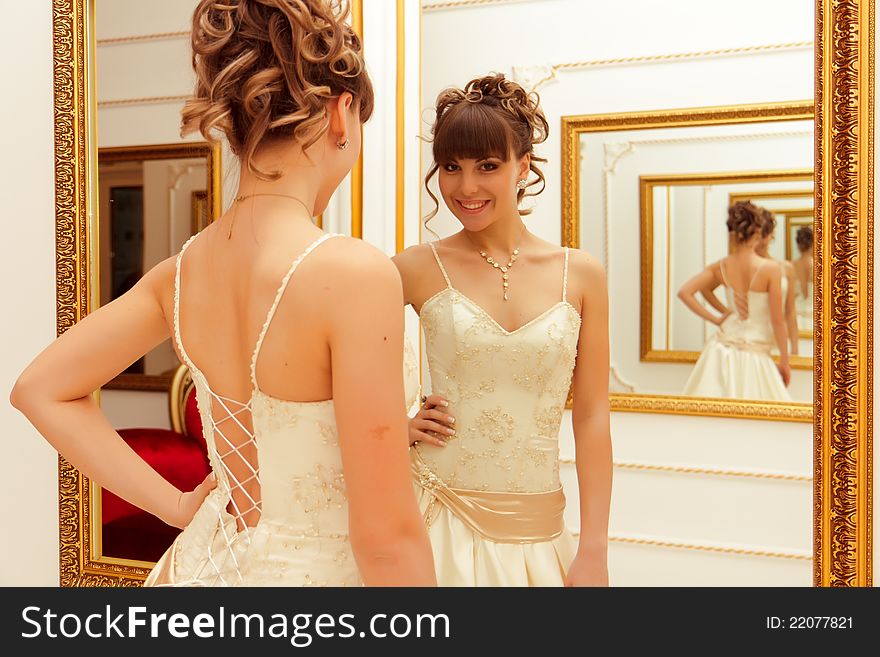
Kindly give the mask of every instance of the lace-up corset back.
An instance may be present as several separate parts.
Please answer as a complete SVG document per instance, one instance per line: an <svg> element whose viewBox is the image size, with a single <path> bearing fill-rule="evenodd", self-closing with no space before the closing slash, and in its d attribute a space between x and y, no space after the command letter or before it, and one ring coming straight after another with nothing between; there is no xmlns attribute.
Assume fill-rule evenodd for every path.
<svg viewBox="0 0 880 657"><path fill-rule="evenodd" d="M764 349L770 349L774 343L774 336L770 316L769 292L765 291L756 291L751 289L757 276L763 265L763 261L758 265L745 291L738 291L729 282L724 261L720 265L727 306L733 311L733 315L727 318L722 326L722 332L725 338Z"/></svg>
<svg viewBox="0 0 880 657"><path fill-rule="evenodd" d="M192 372L210 463L218 483L180 539L184 544L179 551L184 555L208 552L207 560L193 559L191 570L186 563L177 563L180 578L211 585L252 583L280 577L284 568L266 556L304 547L303 540L313 538L330 540L334 549L328 551L335 560L343 557L354 566L347 543L347 505L332 401L298 402L275 398L261 391L256 378L256 368L263 341L292 275L305 257L326 240L337 235L322 235L297 257L282 280L256 342L250 362L251 396L246 402L218 394L195 363L190 358L181 339L180 318L181 261L192 239L185 244L177 259L174 299L174 337L181 357ZM335 585L351 583L352 575L339 568L335 569L349 580L328 582Z"/></svg>
<svg viewBox="0 0 880 657"><path fill-rule="evenodd" d="M433 392L449 399L449 411L455 418L456 435L450 438L445 448L419 446L419 454L430 469L449 486L464 489L515 492L540 492L558 489L558 434L574 368L581 319L578 311L566 300L568 249L564 255L561 299L535 318L513 331L506 330L480 306L454 288L432 243L431 249L448 286L423 303L420 313L425 339Z"/></svg>

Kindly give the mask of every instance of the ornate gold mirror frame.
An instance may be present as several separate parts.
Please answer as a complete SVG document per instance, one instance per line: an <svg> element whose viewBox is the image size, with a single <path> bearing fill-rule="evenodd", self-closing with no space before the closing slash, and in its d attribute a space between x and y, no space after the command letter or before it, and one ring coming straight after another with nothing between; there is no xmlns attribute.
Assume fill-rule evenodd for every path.
<svg viewBox="0 0 880 657"><path fill-rule="evenodd" d="M823 586L862 586L871 584L872 557L873 265L873 194L874 0L816 0L816 164L815 168L816 328L815 354L814 453L814 583ZM94 101L88 68L88 50L94 28L93 0L53 0L53 44L55 141L57 332L61 334L88 313L90 233L88 227L94 201L87 192L95 168ZM59 458L60 583L64 586L103 585L139 585L146 569L92 561L84 518L88 518L89 482L63 460ZM573 130L568 131L563 142L564 163L578 151ZM579 244L578 237L568 222L562 227L565 244ZM625 400L615 395L614 410L632 410ZM657 398L658 410L676 400ZM794 105L790 111L804 115L805 108ZM567 189L567 198L576 198L575 190ZM565 185L577 184L568 176Z"/></svg>

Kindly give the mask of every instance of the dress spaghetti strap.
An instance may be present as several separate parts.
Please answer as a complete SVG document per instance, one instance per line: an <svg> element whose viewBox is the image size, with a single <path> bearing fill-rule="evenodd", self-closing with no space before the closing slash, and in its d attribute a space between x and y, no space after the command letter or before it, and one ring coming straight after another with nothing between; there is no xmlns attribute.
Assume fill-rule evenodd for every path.
<svg viewBox="0 0 880 657"><path fill-rule="evenodd" d="M569 254L569 248L564 246L564 269L563 276L562 297L562 301L565 302L567 298L567 280L568 276Z"/></svg>
<svg viewBox="0 0 880 657"><path fill-rule="evenodd" d="M438 253L433 243L434 242L429 242L429 245L436 261L443 276L445 281L448 288L453 288L447 273L441 261Z"/></svg>
<svg viewBox="0 0 880 657"><path fill-rule="evenodd" d="M330 238L341 236L338 234L324 234L311 243L293 262L281 282L275 296L273 303L270 307L258 338L252 354L250 368L251 380L255 390L259 390L259 386L256 378L256 368L258 356L272 320L276 312L281 299L293 274L304 259L318 246Z"/></svg>

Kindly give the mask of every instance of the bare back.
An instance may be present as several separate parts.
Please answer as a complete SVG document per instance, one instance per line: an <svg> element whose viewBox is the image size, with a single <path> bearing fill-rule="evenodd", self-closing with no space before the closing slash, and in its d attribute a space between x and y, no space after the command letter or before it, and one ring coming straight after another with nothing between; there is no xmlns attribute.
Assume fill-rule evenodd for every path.
<svg viewBox="0 0 880 657"><path fill-rule="evenodd" d="M320 283L328 279L338 244L314 245L315 252L297 263L295 273L290 269L322 233L315 227L303 225L295 230L271 230L275 225L257 233L244 232L237 238L229 239L219 230L206 229L190 244L180 262L179 317L180 340L189 358L202 372L218 394L242 401L249 399L255 387L250 374L252 360L265 325L265 331L254 366L259 389L271 396L281 399L306 402L330 399L332 386L326 321L320 305L327 302ZM268 316L278 298L272 318Z"/></svg>

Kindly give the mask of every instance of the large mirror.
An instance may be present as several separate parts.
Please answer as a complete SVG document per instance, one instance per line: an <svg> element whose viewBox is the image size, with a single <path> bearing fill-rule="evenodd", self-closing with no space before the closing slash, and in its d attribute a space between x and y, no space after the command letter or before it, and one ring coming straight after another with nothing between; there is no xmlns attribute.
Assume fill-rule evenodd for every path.
<svg viewBox="0 0 880 657"><path fill-rule="evenodd" d="M591 251L607 269L610 302L614 463L610 565L611 585L865 584L869 528L870 372L858 364L871 361L870 235L872 198L867 183L873 137L867 117L867 47L873 37L871 17L856 3L743 0L708 16L700 0L665 3L635 0L627 6L578 0L458 2L405 0L393 3L353 2L355 26L362 31L377 90L377 113L369 126L378 141L410 144L429 135L434 100L441 89L496 70L540 94L551 135L539 148L548 188L533 204L528 226L547 241ZM235 159L179 137L179 110L192 87L187 23L196 0L137 3L132 0L53 0L55 41L58 325L60 332L109 299L156 259L175 253L181 241L228 206L237 181ZM796 300L787 340L798 347L785 399L684 395L687 380L718 331L683 308L678 292L691 275L733 252L725 227L727 208L742 201L761 208L775 220L765 255L791 271ZM139 584L174 533L136 517L62 461L59 470L61 580L64 585ZM100 403L116 429L138 431L131 439L188 467L167 477L195 477L206 464L186 370L158 351L100 391ZM383 181L365 188L359 166L318 221L329 231L368 237L395 235L400 245L434 238L421 221L434 204L416 187L430 164L430 145L425 144L419 161L385 151L374 161ZM560 441L567 524L577 533L578 495L570 414L565 414ZM422 22L404 38L421 44L422 57L403 57L400 27L396 54L369 38L394 22L396 10ZM147 211L153 174L159 175L164 218ZM429 228L441 237L457 229L454 219L444 209ZM393 199L422 193L418 211ZM377 217L371 233L363 231L363 214Z"/></svg>
<svg viewBox="0 0 880 657"><path fill-rule="evenodd" d="M810 321L798 323L796 307L786 304L785 345L794 352L790 383L784 385L772 343L753 346L761 374L777 376L777 399L743 385L744 394L684 394L701 354L718 339L715 328L695 315L678 297L683 283L733 251L726 224L729 206L745 200L764 210L774 223L761 257L793 272L799 252L786 251L793 225L812 227L816 211L814 89L810 0L790 1L768 13L765 5L751 1L709 21L699 3L632 3L624 7L560 0L459 6L437 1L423 5L422 134L429 138L435 100L442 90L496 70L538 94L551 131L547 141L536 147L547 187L541 195L524 203L533 210L524 220L531 231L545 240L589 252L602 263L608 280L614 482L609 533L609 572L612 585L809 585L812 574L812 434L815 361ZM579 523L574 422L566 413L560 436L560 475L566 493L566 523L576 533ZM450 235L461 227L443 204L421 235L423 242ZM534 39L531 27L553 21L552 39ZM432 165L430 144L422 150L422 172ZM763 37L737 39L735 33L748 34L760 23ZM719 302L729 304L720 285L713 291ZM435 205L423 191L424 215ZM429 372L423 367L423 385L430 386ZM448 34L456 34L456 46L450 50Z"/></svg>

